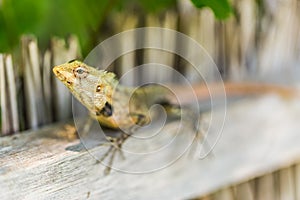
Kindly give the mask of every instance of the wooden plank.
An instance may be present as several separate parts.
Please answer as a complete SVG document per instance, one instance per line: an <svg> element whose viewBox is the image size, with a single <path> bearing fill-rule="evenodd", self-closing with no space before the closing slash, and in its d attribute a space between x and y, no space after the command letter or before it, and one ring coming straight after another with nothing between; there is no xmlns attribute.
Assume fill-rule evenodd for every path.
<svg viewBox="0 0 300 200"><path fill-rule="evenodd" d="M122 78L122 84L128 85L131 86L135 85L137 80L138 74L137 74L132 71L133 69L136 65L136 52L134 51L129 52L129 50L135 49L137 37L133 34L125 34L123 38L118 41L120 46L120 52L127 53L119 57L120 60L118 68L115 68L114 72L118 73L120 78ZM116 33L118 33L136 28L138 23L138 19L132 14L126 13L120 13L116 15L116 21L114 29L115 29ZM126 73L126 78L122 77L126 72L131 72L127 74Z"/></svg>
<svg viewBox="0 0 300 200"><path fill-rule="evenodd" d="M235 196L235 200L253 200L255 199L254 195L254 191L253 189L250 181L247 181L247 182L237 185L235 189L236 189L235 194L236 192Z"/></svg>
<svg viewBox="0 0 300 200"><path fill-rule="evenodd" d="M221 188L226 188L230 185L236 184L278 169L289 166L293 163L300 162L299 127L299 100L285 100L272 95L264 98L253 100L245 100L235 104L228 108L227 117L227 123L224 127L222 136L213 150L213 155L201 160L194 159L190 156L184 156L166 168L150 173L134 174L124 173L113 170L109 176L103 176L104 166L96 162L92 154L96 152L104 153L105 147L92 148L88 151L77 152L66 150L77 144L79 140L60 139L61 135L72 135L74 130L69 128L62 132L63 125L47 127L39 131L22 134L11 137L0 138L0 191L2 199L83 199L87 198L96 199L114 199L122 197L122 199L182 199L193 198L208 194ZM163 159L150 162L146 159L137 159L125 153L126 160L118 158L113 163L127 169L143 169L163 161ZM174 122L166 126L163 130L163 137L158 142L169 141L171 133L175 131L178 123ZM131 147L141 152L147 147L143 143L132 138L125 143L127 147ZM227 190L220 193L222 197L232 198L231 192ZM176 136L182 141L188 136L187 131ZM173 154L161 152L159 156L166 159ZM175 152L177 148L182 147L179 141L175 149L169 149ZM216 112L213 116L220 119L221 113ZM156 144L151 142L149 148Z"/></svg>
<svg viewBox="0 0 300 200"><path fill-rule="evenodd" d="M257 34L256 26L258 18L254 15L256 15L257 4L251 0L242 0L237 2L236 2L239 15L240 15L240 26L237 27L240 37L239 46L239 52L236 59L240 60L239 66L231 66L231 77L234 78L243 79L249 76L249 71L252 72L257 68L256 64L256 60L254 58L255 54L253 49L255 49L255 38ZM230 40L230 35L229 38Z"/></svg>
<svg viewBox="0 0 300 200"><path fill-rule="evenodd" d="M174 68L175 60L176 53L172 53L176 52L177 39L175 35L171 35L167 32L164 31L162 37L162 47L168 49L174 52L171 53L169 52L164 51L159 60L159 63L165 65L169 67ZM169 11L165 13L164 19L160 27L167 29L176 30L178 21L178 15L171 11ZM174 82L174 74L172 73L166 73L160 74L158 71L159 81L162 82L169 83Z"/></svg>
<svg viewBox="0 0 300 200"><path fill-rule="evenodd" d="M146 82L157 82L161 80L166 74L160 70L159 71L156 67L155 69L154 66L158 66L158 64L164 64L166 51L160 50L163 49L163 38L164 40L162 33L164 32L161 30L155 30L156 35L155 33L154 35L152 30L147 30L146 28L144 37L144 41L145 46L150 46L152 45L156 47L160 47L160 49L149 48L143 50L143 64L145 64L142 73L142 81ZM161 26L161 22L156 16L152 14L153 15L147 15L146 22L145 21L146 27L159 27ZM164 56L161 55L163 54Z"/></svg>
<svg viewBox="0 0 300 200"><path fill-rule="evenodd" d="M177 40L176 35L169 32L171 30L176 30L177 15L171 12L166 12L164 15L164 20L161 20L154 15L148 15L146 19L146 27L161 27L161 30L145 30L144 41L145 46L150 47L157 47L155 48L144 48L144 55L143 64L149 65L143 68L142 75L142 81L150 82L163 83L169 83L173 80L174 82L174 74L170 73L170 71L165 70L166 67L173 68L174 66L174 57L176 54L176 44ZM166 49L170 51L166 51Z"/></svg>
<svg viewBox="0 0 300 200"><path fill-rule="evenodd" d="M17 100L18 102L17 95L16 82L11 55L7 54L0 54L0 105L1 111L0 109L1 115L1 133L0 135L5 135L13 133L17 131L19 131L19 118Z"/></svg>
<svg viewBox="0 0 300 200"><path fill-rule="evenodd" d="M292 200L296 199L295 195L296 193L295 189L294 191L295 185L294 178L295 176L293 172L293 168L291 167L287 168L286 168L279 171L280 187L279 192L280 190L280 199L285 200Z"/></svg>
<svg viewBox="0 0 300 200"><path fill-rule="evenodd" d="M267 174L261 177L256 181L257 189L256 194L256 198L259 200L274 200L276 195L275 183L274 179L273 174Z"/></svg>
<svg viewBox="0 0 300 200"><path fill-rule="evenodd" d="M296 165L294 171L295 169L295 188L294 186L295 190L295 193L296 199L300 199L300 164L298 164Z"/></svg>
<svg viewBox="0 0 300 200"><path fill-rule="evenodd" d="M199 200L213 200L213 197L211 196L203 196L205 197L201 197ZM197 199L198 200L198 197Z"/></svg>
<svg viewBox="0 0 300 200"><path fill-rule="evenodd" d="M52 85L52 67L53 67L51 63L51 53L48 49L44 54L42 67L43 77L43 91L45 107L45 116L44 114L45 119L44 119L46 123L49 123L53 121L53 117L54 117L52 108L53 104L53 100Z"/></svg>
<svg viewBox="0 0 300 200"><path fill-rule="evenodd" d="M71 36L69 39L67 45L64 39L54 38L52 40L52 47L51 51L52 57L52 65L51 67L67 62L73 59L77 59L79 57L80 53L79 47L77 38L75 36ZM71 114L72 110L71 95L67 88L58 80L54 77L54 98L53 98L55 110L55 119L58 120L64 120L68 119L73 115Z"/></svg>
<svg viewBox="0 0 300 200"><path fill-rule="evenodd" d="M0 54L0 99L1 117L1 135L5 135L9 133L10 132L9 113L8 107L7 104L7 94L6 79L5 72L4 55L2 54Z"/></svg>
<svg viewBox="0 0 300 200"><path fill-rule="evenodd" d="M24 69L24 82L26 107L27 113L26 111L27 125L26 123L27 128L36 129L42 122L42 118L41 114L44 113L43 99L41 87L42 82L41 79L41 73L39 65L39 55L36 38L29 36L22 36L22 65Z"/></svg>
<svg viewBox="0 0 300 200"><path fill-rule="evenodd" d="M292 66L296 66L295 55L298 55L297 50L297 46L295 49L295 39L299 34L298 30L299 26L299 11L297 7L298 0L291 0L287 1L281 1L275 4L273 1L269 1L266 5L268 9L266 14L273 17L266 17L265 23L267 23L268 27L265 32L261 33L262 39L259 43L258 49L259 61L260 71L262 75L266 75L271 73L275 71L287 70Z"/></svg>
<svg viewBox="0 0 300 200"><path fill-rule="evenodd" d="M225 188L227 189L223 189L219 191L214 194L214 199L217 200L234 200L234 193L232 188Z"/></svg>
<svg viewBox="0 0 300 200"><path fill-rule="evenodd" d="M14 69L11 55L6 55L4 58L5 65L6 69L7 84L8 88L8 93L7 93L9 100L9 105L11 116L10 121L11 119L11 129L10 131L11 133L19 131L19 118L17 100L18 102L17 95L17 91Z"/></svg>

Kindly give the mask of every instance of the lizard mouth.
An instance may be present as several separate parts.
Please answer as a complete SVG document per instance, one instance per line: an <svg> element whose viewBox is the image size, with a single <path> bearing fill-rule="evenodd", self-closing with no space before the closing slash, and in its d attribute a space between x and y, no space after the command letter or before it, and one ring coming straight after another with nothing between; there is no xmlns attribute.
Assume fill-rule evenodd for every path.
<svg viewBox="0 0 300 200"><path fill-rule="evenodd" d="M71 82L70 78L68 78L68 72L67 74L64 70L63 72L59 66L57 66L53 68L53 72L58 79L64 83L69 86L72 85L72 80Z"/></svg>
<svg viewBox="0 0 300 200"><path fill-rule="evenodd" d="M57 67L56 65L53 69L53 73L57 76L60 74L59 69L58 65Z"/></svg>
<svg viewBox="0 0 300 200"><path fill-rule="evenodd" d="M59 66L57 66L53 68L53 72L58 79L62 81L65 81L66 79L66 77L61 73L60 72Z"/></svg>

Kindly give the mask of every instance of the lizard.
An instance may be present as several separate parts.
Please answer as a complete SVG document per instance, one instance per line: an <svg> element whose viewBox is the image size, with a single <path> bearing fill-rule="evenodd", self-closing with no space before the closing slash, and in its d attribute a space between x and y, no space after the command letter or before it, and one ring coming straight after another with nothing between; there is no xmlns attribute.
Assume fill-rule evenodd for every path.
<svg viewBox="0 0 300 200"><path fill-rule="evenodd" d="M135 128L149 124L151 119L148 113L150 106L157 103L163 105L172 115L180 115L180 109L177 105L168 104L167 97L172 95L167 88L156 85L146 85L140 89L134 90L134 88L124 86L119 84L114 73L103 70L99 70L84 63L76 60L72 60L67 63L54 67L53 71L55 75L69 90L77 100L88 109L91 117L99 122L100 125L111 129L122 129L123 133L118 137L106 137L112 145L100 160L101 162L111 152L111 157L109 163L111 163L116 151L121 149L123 143L131 134ZM89 131L89 123L86 124L83 132ZM110 170L109 165L106 170L106 175Z"/></svg>
<svg viewBox="0 0 300 200"><path fill-rule="evenodd" d="M158 103L164 107L168 113L174 116L180 116L181 112L183 108L172 102L172 95L168 89L159 85L154 84L150 84L136 89L119 84L115 74L104 70L99 70L75 59L68 62L54 67L53 71L55 75L69 90L78 101L87 108L92 118L98 121L100 125L113 129L126 130L125 133L117 137L108 137L111 146L99 161L101 161L111 154L109 164L104 173L109 174L114 156L116 152L121 150L123 144L130 136L136 127L149 124L151 120L148 112L151 105ZM252 94L270 92L274 92L278 93L282 96L289 96L293 95L293 90L279 86L244 83L245 84L224 82L226 93L239 94ZM206 86L194 86L197 97L200 99L209 96ZM184 91L184 88L177 87L178 92ZM214 84L214 88L219 90L218 84ZM194 128L199 127L195 123Z"/></svg>

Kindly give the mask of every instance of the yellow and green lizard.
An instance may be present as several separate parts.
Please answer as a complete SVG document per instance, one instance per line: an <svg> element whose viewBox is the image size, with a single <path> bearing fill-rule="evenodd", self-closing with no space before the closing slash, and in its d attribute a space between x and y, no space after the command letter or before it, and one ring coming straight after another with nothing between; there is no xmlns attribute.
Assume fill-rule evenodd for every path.
<svg viewBox="0 0 300 200"><path fill-rule="evenodd" d="M124 142L129 136L133 128L146 125L150 123L149 108L154 104L161 104L170 115L181 116L183 108L174 103L172 93L166 88L159 85L152 84L140 87L136 89L120 85L114 73L103 70L99 70L75 59L70 62L54 67L53 71L55 75L69 90L89 111L91 116L103 126L113 129L125 129L127 133L122 134L115 138L110 138L111 146L101 160L111 153L111 163L116 151L121 149ZM218 83L212 87L217 90L225 87L227 95L240 95L273 92L278 93L283 96L289 96L293 95L293 89L270 85L265 85L250 83L222 83L222 87L218 87ZM194 86L195 93L199 99L203 99L210 97L206 85ZM183 92L186 89L178 87L177 91ZM194 128L199 126L194 124ZM106 171L109 172L109 166Z"/></svg>

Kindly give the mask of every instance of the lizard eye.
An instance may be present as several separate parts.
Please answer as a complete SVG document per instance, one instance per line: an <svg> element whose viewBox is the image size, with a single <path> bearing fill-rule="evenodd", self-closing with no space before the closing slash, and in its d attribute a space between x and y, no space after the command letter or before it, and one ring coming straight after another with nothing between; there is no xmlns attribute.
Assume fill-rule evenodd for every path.
<svg viewBox="0 0 300 200"><path fill-rule="evenodd" d="M82 78L86 77L87 73L88 73L86 69L82 67L77 67L79 68L76 68L74 72L75 72L75 76L81 78Z"/></svg>
<svg viewBox="0 0 300 200"><path fill-rule="evenodd" d="M76 71L78 74L82 74L86 71L85 70L81 68L77 68Z"/></svg>
<svg viewBox="0 0 300 200"><path fill-rule="evenodd" d="M102 85L97 85L96 90L96 92L100 92L102 88Z"/></svg>

